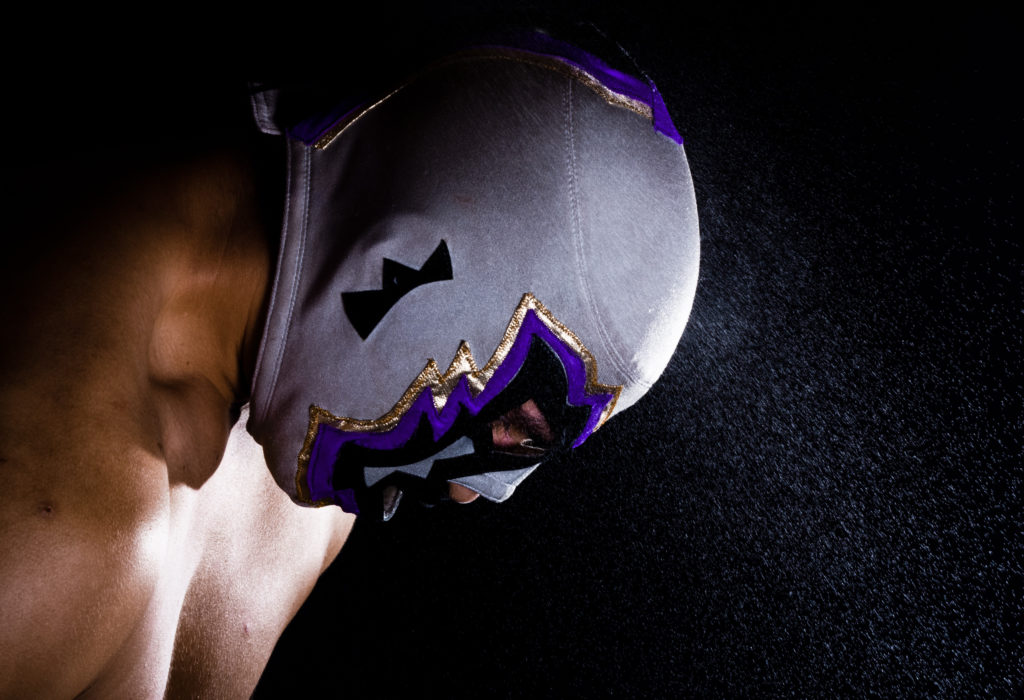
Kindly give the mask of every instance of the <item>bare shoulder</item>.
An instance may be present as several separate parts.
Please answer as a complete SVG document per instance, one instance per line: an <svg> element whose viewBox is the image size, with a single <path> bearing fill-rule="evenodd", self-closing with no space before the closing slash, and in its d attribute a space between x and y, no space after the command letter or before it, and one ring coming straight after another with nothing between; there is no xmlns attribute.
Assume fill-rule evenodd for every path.
<svg viewBox="0 0 1024 700"><path fill-rule="evenodd" d="M223 156L140 177L118 174L89 181L87 172L74 173L79 189L53 187L45 198L36 191L15 207L17 225L6 232L0 268L0 505L0 697L74 696L88 689L107 696L163 696L173 656L188 668L188 656L204 651L210 660L233 639L189 622L212 613L226 629L252 630L252 663L257 679L275 640L342 541L351 522L327 513L305 513L274 487L257 448L240 433L231 439L231 405L240 389L230 369L242 363L240 324L250 323L260 294L261 250L245 237L254 215L230 203L253 195L234 177L245 164ZM244 310L242 316L216 317L222 307ZM230 235L203 237L207 224ZM229 298L210 308L224 289L237 296Z"/></svg>
<svg viewBox="0 0 1024 700"><path fill-rule="evenodd" d="M158 432L148 407L146 353L148 326L160 308L159 273L146 263L143 252L129 244L128 218L109 222L111 228L100 236L95 212L83 200L78 227L53 212L39 211L39 218L20 217L18 238L7 241L0 305L0 323L6 338L0 350L0 586L0 607L6 616L0 631L0 677L5 684L2 695L75 695L88 684L96 671L128 637L146 605L166 549L169 510L166 469L162 461Z"/></svg>
<svg viewBox="0 0 1024 700"><path fill-rule="evenodd" d="M305 508L298 506L277 486L263 460L262 451L243 428L246 413L232 431L221 466L201 491L195 521L202 524L203 552L184 598L166 696L171 697L246 697L251 694L281 633L307 597L319 576L335 557L351 530L355 518L337 508Z"/></svg>

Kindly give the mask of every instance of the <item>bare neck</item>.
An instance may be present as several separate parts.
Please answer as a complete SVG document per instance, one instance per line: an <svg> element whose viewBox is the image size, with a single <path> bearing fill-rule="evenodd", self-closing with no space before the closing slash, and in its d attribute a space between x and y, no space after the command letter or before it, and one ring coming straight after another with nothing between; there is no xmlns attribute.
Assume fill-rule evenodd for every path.
<svg viewBox="0 0 1024 700"><path fill-rule="evenodd" d="M213 156L185 167L176 183L174 209L186 218L182 239L175 246L175 259L169 271L174 285L166 313L174 339L164 345L168 353L168 369L186 376L196 372L228 402L239 405L248 399L268 301L273 261L272 243L277 223L261 204L270 193L263 192L251 154L233 152Z"/></svg>
<svg viewBox="0 0 1024 700"><path fill-rule="evenodd" d="M162 299L149 342L148 363L154 406L161 420L164 454L173 479L196 485L203 483L219 463L231 424L237 419L240 407L248 400L267 307L273 263L271 243L276 222L260 208L263 195L250 154L233 152L203 157L162 173L152 182L162 190L153 199L157 204L152 220L166 222L171 234L158 236L162 287Z"/></svg>
<svg viewBox="0 0 1024 700"><path fill-rule="evenodd" d="M120 146L118 150L61 154L59 158L26 165L25 172L8 173L13 190L7 211L15 236L5 237L0 263L0 321L43 329L42 318L61 317L56 326L100 339L102 328L85 323L88 308L102 308L103 327L121 324L102 347L115 347L125 363L136 357L146 364L153 385L180 394L200 387L204 405L224 415L248 400L267 305L283 192L277 151L260 155L257 144L246 142L214 150L187 145L178 153Z"/></svg>

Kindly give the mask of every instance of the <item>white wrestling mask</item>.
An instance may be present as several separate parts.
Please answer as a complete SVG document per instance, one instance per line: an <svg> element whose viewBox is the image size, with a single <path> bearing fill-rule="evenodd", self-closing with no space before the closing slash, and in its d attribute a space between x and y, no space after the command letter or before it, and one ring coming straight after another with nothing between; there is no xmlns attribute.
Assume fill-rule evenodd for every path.
<svg viewBox="0 0 1024 700"><path fill-rule="evenodd" d="M253 99L260 127L287 139L287 200L276 276L254 381L248 425L278 483L297 502L308 505L338 504L347 511L389 518L403 492L427 503L442 499L451 481L499 502L546 456L579 445L605 421L640 398L664 370L682 334L694 296L699 258L697 215L692 184L681 142L653 85L619 73L587 54L538 34L516 48L492 46L455 54L374 101L346 103L291 125L275 122L275 92L257 92ZM542 428L511 446L493 440L494 428L526 404L543 416Z"/></svg>

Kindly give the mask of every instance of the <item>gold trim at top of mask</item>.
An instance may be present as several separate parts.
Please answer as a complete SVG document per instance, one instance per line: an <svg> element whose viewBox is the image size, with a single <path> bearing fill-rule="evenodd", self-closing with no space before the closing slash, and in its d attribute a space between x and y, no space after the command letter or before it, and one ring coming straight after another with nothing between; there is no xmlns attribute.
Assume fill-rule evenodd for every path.
<svg viewBox="0 0 1024 700"><path fill-rule="evenodd" d="M445 58L410 76L405 82L370 104L349 114L324 132L314 144L314 148L325 151L341 134L367 114L388 100L420 77L441 67L481 60L507 60L555 71L574 79L589 89L610 105L627 109L649 120L653 120L653 112L650 106L629 96L613 91L588 72L557 57L538 54L512 48L490 47L464 50Z"/></svg>

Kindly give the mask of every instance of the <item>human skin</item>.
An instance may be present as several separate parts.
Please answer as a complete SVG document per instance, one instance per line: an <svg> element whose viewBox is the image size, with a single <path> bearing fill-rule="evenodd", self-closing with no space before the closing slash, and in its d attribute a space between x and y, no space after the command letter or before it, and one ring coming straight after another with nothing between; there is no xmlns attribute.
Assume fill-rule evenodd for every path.
<svg viewBox="0 0 1024 700"><path fill-rule="evenodd" d="M15 218L26 233L7 248L0 280L0 324L7 336L0 357L0 697L249 697L280 635L347 538L355 518L335 507L303 509L278 488L237 412L247 399L267 306L279 212L263 205L280 194L271 173L275 155L248 146L174 157L143 168L136 162L68 174L75 192L48 191L62 205L43 212L30 201ZM553 436L536 405L530 400L492 424L492 440L497 450L520 451L527 439L542 445ZM478 497L472 490L450 483L450 498L464 504Z"/></svg>
<svg viewBox="0 0 1024 700"><path fill-rule="evenodd" d="M3 257L0 319L5 335L0 358L0 697L237 697L250 695L279 635L348 536L354 517L335 508L307 509L294 505L272 480L258 447L233 420L246 397L263 319L272 262L272 223L264 214L253 155L243 149L176 158L125 176L108 169L79 175L75 194L61 190L59 181L50 193L62 205L16 217L22 229Z"/></svg>

